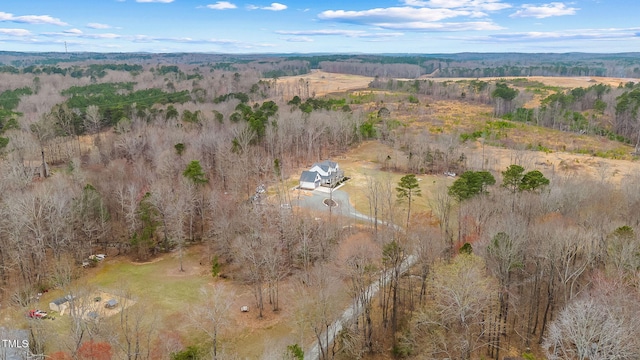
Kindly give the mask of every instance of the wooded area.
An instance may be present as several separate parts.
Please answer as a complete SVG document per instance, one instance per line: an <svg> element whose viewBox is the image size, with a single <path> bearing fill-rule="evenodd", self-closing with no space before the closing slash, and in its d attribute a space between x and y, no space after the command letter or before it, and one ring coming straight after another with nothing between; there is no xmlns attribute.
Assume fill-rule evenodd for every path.
<svg viewBox="0 0 640 360"><path fill-rule="evenodd" d="M315 343L320 359L389 358L468 359L518 357L529 359L631 359L639 357L640 271L640 177L619 178L603 166L596 177L562 168L549 168L532 161L527 153L572 151L572 144L557 148L515 142L508 131L525 126L617 143L625 152L592 149L592 155L634 161L640 147L640 84L630 80L617 86L596 83L583 89L554 87L524 79L444 81L394 79L423 75L426 66L412 57L400 64L402 57L374 58L305 57L236 60L217 55L94 57L56 61L62 56L2 54L8 58L0 75L0 315L13 321L1 324L28 329L30 352L58 359L153 359L240 358L238 343L231 338L236 293L246 290L252 299L250 315L261 321L291 315L300 331L280 338L259 358L298 359ZM95 298L90 277L100 274L83 268L83 262L98 252L142 268L166 256L177 258L176 274L198 278L200 288L184 296L185 307L155 313L139 304L149 300L122 280L116 289L122 311L101 321L87 321L87 307ZM351 150L374 142L387 152L369 155L376 172L367 172L363 164L354 165L349 196L363 200L355 205L365 220L294 206L295 189L300 171L323 159L345 159ZM315 67L371 76L369 88L315 97L307 81L288 83L284 75L297 75ZM69 313L53 322L24 316L49 291L71 296ZM447 128L435 109L442 101L465 109L476 106L487 111L472 114L475 126ZM485 145L513 150L509 167L496 168L485 153ZM351 304L357 311L333 339L327 331ZM180 321L194 325L197 334L170 330ZM191 262L200 264L199 272L189 273Z"/></svg>

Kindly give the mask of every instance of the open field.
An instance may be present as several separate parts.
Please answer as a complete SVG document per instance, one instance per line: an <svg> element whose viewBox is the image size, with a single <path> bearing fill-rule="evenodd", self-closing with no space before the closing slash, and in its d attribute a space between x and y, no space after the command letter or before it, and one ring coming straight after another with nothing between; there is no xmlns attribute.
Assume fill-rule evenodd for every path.
<svg viewBox="0 0 640 360"><path fill-rule="evenodd" d="M537 81L543 83L548 86L567 88L588 87L598 83L602 83L616 88L620 83L624 84L630 81L636 82L640 81L639 79L626 78L610 77L559 77L533 76L525 77L519 76L521 77L496 77L478 78L479 80L488 81L503 80L526 79L530 81ZM435 77L431 78L421 78L441 82L448 81L473 80L469 78L440 78Z"/></svg>
<svg viewBox="0 0 640 360"><path fill-rule="evenodd" d="M331 93L367 88L369 83L375 78L355 75L332 73L316 70L304 75L283 77L277 80L278 84L283 85L286 91L287 86L292 88L298 85L303 81L309 84L310 95L322 96ZM612 77L555 77L531 76L526 78L527 80L541 82L548 86L567 88L584 87L588 87L598 83L602 83L614 87L632 81L638 83L640 79ZM421 78L422 80L427 79L433 81L442 82L466 80L475 80L471 78L442 78L435 77L431 78ZM487 78L479 78L479 80L488 81L521 79L526 77L491 77ZM285 90L284 96L286 99L288 94ZM415 80L413 79L403 79L406 80Z"/></svg>
<svg viewBox="0 0 640 360"><path fill-rule="evenodd" d="M331 73L320 71L313 71L308 74L297 76L282 77L277 80L278 85L282 90L282 94L285 99L290 99L294 96L300 93L295 88L306 87L308 83L309 95L322 96L331 93L367 88L369 83L374 79L371 77L345 74Z"/></svg>
<svg viewBox="0 0 640 360"><path fill-rule="evenodd" d="M297 325L299 307L300 281L295 277L283 279L279 286L281 311L273 312L266 299L263 318L258 318L252 288L241 281L211 277L209 266L200 264L203 248L199 245L190 247L184 254L184 272L179 272L179 260L175 252L167 254L145 263L133 262L125 257L109 258L95 268L87 269L77 285L84 289L92 289L87 296L77 299L78 304L84 304L86 313L94 310L101 320L112 326L118 326L119 317L115 316L125 307L137 314L144 314L145 322L152 322L156 332L155 337L176 339L181 345L174 352L190 344L206 342L194 328L193 320L189 315L192 308L204 303L200 289L214 289L215 285L222 284L226 293L221 297L230 302L227 322L221 331L219 340L221 349L245 359L255 359L277 357L286 346L296 343L307 345L314 341L313 334L308 328ZM69 332L71 319L67 313L61 315L50 311L56 320L41 320L43 325L53 334L64 334ZM45 294L33 307L48 310L48 303L54 299L63 296L62 290L55 290ZM2 323L22 323L27 321L22 313L12 313L7 309L1 309ZM335 250L340 253L353 241L367 241L368 233L356 233L353 240L349 237ZM56 351L67 351L66 344L56 336L50 337L49 350ZM104 303L113 298L120 302L116 309L104 309ZM340 279L339 264L333 263L327 266ZM338 301L349 303L346 289ZM240 312L241 306L249 306L249 312ZM115 294L127 293L131 300ZM166 344L154 344L158 349ZM232 270L223 267L223 271ZM161 358L167 358L165 353Z"/></svg>

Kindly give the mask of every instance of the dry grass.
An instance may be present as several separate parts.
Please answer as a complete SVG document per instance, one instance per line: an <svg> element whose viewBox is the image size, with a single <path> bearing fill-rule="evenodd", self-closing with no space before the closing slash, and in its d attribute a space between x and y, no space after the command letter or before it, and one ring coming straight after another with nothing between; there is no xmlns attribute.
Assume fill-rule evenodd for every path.
<svg viewBox="0 0 640 360"><path fill-rule="evenodd" d="M79 299L79 304L84 304L85 308L83 312L87 318L89 312L97 313L100 318L106 318L117 314L124 309L134 305L136 301L119 296L103 291L96 291L82 299ZM110 309L105 307L106 303L111 299L115 299L118 303L116 307ZM89 321L89 318L85 319Z"/></svg>
<svg viewBox="0 0 640 360"><path fill-rule="evenodd" d="M395 188L400 180L407 173L392 170L395 168L400 169L406 168L408 158L403 152L377 141L366 141L333 160L338 162L341 168L350 179L341 189L349 194L349 199L352 206L359 212L366 215L370 213L368 194L368 182L370 178L389 183L393 193L393 200L396 200ZM423 174L418 176L422 196L415 198L412 204L412 215L425 214L430 212L430 202L441 183L449 186L453 180L443 175L427 175ZM394 219L386 219L402 224L406 215L406 204L401 202L398 206L399 210ZM293 181L299 174L294 173L289 180ZM389 169L382 167L386 163Z"/></svg>
<svg viewBox="0 0 640 360"><path fill-rule="evenodd" d="M300 94L294 89L303 83L308 83L309 87L309 95L322 96L331 93L367 88L369 84L374 78L362 76L345 74L331 73L320 71L313 71L308 74L297 76L282 77L277 80L279 88L282 89L282 94L285 99L289 99Z"/></svg>
<svg viewBox="0 0 640 360"><path fill-rule="evenodd" d="M537 81L543 83L548 86L553 86L565 88L588 87L598 83L601 83L612 86L617 86L621 83L625 83L631 81L638 82L638 79L611 77L590 77L586 76L582 77L556 77L534 76L524 77L526 76L520 76L516 77L491 77L481 78L479 79L485 81L508 80L521 79L525 78L530 81ZM450 81L472 80L472 78L429 78L429 80L441 82Z"/></svg>

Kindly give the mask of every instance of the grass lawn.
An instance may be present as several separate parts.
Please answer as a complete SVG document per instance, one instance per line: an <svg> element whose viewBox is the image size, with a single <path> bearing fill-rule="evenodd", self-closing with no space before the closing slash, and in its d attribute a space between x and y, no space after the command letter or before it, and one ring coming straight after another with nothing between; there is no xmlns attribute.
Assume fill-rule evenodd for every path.
<svg viewBox="0 0 640 360"><path fill-rule="evenodd" d="M108 291L116 292L122 289L128 289L134 298L146 307L151 308L158 318L166 322L174 320L172 315L186 312L189 304L198 303L200 295L200 289L212 280L211 276L206 276L206 267L200 266L197 258L199 254L197 251L186 251L183 260L184 272L179 272L180 264L177 253L163 254L159 260L144 264L135 264L125 259L106 262L100 265L95 274L88 279L89 284ZM176 325L167 323L166 325Z"/></svg>
<svg viewBox="0 0 640 360"><path fill-rule="evenodd" d="M197 255L192 252L186 252L184 261L185 273L179 272L179 259L171 254L164 254L160 260L144 264L135 264L123 259L104 264L90 281L96 286L114 288L124 284L130 287L134 295L153 296L164 302L163 297L172 300L176 298L186 298L190 299L198 293L199 288L212 279L200 276L192 270L194 259Z"/></svg>
<svg viewBox="0 0 640 360"><path fill-rule="evenodd" d="M199 251L194 247L185 252L184 261L185 272L179 272L179 260L175 253L165 254L151 262L143 264L136 264L123 257L112 258L100 263L96 268L84 270L85 274L75 283L74 287L89 289L93 292L97 290L116 295L129 292L135 304L131 305L133 310L142 309L149 311L148 321L155 317L157 330L169 329L178 333L188 343L194 340L196 335L191 331L186 316L189 306L200 302L200 289L214 280L207 273L207 268L199 265ZM56 320L41 320L51 334L56 334L47 341L51 342L46 348L52 351L69 351L58 337L70 332L70 318L68 314L61 315L50 311ZM64 292L59 289L45 294L38 305L42 309L48 311L48 303L56 298L64 296ZM117 314L104 319L108 322L117 321Z"/></svg>
<svg viewBox="0 0 640 360"><path fill-rule="evenodd" d="M356 210L363 214L370 214L367 186L368 177L390 183L392 189L395 202L397 193L395 189L402 176L408 174L381 170L381 164L377 158L378 154L391 154L399 158L405 156L380 142L365 142L359 147L347 153L343 158L338 160L341 168L345 171L345 175L351 178L341 189L349 194L350 201ZM441 186L450 186L454 179L440 175L422 175L417 175L422 196L412 199L412 214L426 213L430 211L430 201ZM399 204L400 214L406 214L406 201ZM399 216L395 221L402 225L403 216Z"/></svg>

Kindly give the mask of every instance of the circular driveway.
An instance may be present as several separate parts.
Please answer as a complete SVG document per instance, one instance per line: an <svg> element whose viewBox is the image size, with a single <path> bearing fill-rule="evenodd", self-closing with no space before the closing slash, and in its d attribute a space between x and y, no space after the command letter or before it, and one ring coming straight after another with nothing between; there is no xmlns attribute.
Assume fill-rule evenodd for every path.
<svg viewBox="0 0 640 360"><path fill-rule="evenodd" d="M331 212L334 214L353 217L362 220L371 221L371 217L360 213L352 207L349 201L349 195L345 191L339 190L333 190L332 194L319 190L313 190L315 191L310 191L298 198L292 199L292 205L299 206L316 210L329 212L329 207L324 202L325 199L332 199L336 202L337 206L332 207Z"/></svg>

